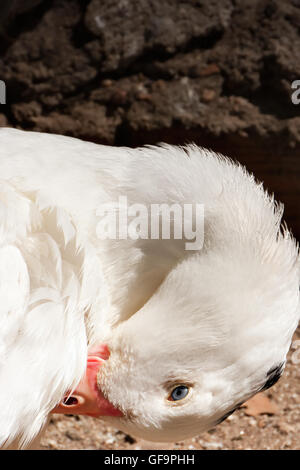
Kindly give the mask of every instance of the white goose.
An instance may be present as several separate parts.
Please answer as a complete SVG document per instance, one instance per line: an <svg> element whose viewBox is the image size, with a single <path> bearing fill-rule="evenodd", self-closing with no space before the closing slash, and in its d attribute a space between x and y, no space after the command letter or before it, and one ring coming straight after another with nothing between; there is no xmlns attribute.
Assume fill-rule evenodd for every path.
<svg viewBox="0 0 300 470"><path fill-rule="evenodd" d="M271 386L281 375L293 333L299 320L299 257L296 243L286 229L279 229L283 210L242 167L219 155L192 145L184 148L165 146L135 149L106 147L62 136L1 129L0 134L0 413L0 445L26 447L42 429L51 411L99 416L122 430L150 440L173 441L186 438L214 426L245 400L260 390ZM186 251L182 240L102 240L97 236L98 210L106 203L117 200L120 195L127 197L129 204L176 203L203 203L205 208L204 243L202 250Z"/></svg>

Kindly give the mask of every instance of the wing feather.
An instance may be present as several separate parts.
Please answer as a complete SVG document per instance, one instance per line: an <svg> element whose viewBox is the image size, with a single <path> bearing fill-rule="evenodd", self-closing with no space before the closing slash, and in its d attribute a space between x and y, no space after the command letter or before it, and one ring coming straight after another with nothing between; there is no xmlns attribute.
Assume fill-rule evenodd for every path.
<svg viewBox="0 0 300 470"><path fill-rule="evenodd" d="M70 261L70 251L67 262L64 258L64 250L66 243L60 244L62 227L68 240L74 235L67 215L65 224L62 210L58 211L59 217L56 224L51 220L51 233L46 221L48 211L39 213L35 201L6 184L2 185L0 180L0 209L2 204L2 217L0 221L0 408L0 447L16 443L21 447L28 444L39 432L47 420L48 414L62 398L66 390L76 386L85 371L87 343L83 311L79 308L81 289L78 273L79 269L74 258L74 267Z"/></svg>

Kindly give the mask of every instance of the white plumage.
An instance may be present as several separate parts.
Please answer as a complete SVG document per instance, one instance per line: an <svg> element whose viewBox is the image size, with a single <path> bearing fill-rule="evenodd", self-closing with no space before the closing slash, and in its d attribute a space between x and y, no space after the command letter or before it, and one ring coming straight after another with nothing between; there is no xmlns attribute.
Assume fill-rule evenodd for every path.
<svg viewBox="0 0 300 470"><path fill-rule="evenodd" d="M280 229L282 209L242 167L223 157L193 145L183 148L166 145L136 149L105 147L67 137L5 129L0 129L0 445L27 446L44 425L50 412L68 392L74 390L85 373L88 347L105 343L111 353L99 370L98 385L109 402L123 413L122 417L104 416L105 420L123 430L151 440L175 440L189 437L213 426L227 413L280 375L291 340L299 319L299 258L297 246L287 229ZM199 251L185 251L184 240L100 240L97 236L97 210L104 204L117 200L120 195L127 197L129 204L204 203L205 213L204 247ZM184 400L172 401L167 399L175 387L183 384L190 391Z"/></svg>

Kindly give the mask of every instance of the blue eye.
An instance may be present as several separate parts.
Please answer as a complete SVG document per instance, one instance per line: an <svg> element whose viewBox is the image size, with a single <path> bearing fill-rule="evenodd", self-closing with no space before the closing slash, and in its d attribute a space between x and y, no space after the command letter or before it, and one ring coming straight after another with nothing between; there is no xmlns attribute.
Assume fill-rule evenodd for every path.
<svg viewBox="0 0 300 470"><path fill-rule="evenodd" d="M173 401L177 401L181 400L186 397L189 391L189 388L185 386L181 385L181 386L176 387L172 392L170 396L169 400Z"/></svg>

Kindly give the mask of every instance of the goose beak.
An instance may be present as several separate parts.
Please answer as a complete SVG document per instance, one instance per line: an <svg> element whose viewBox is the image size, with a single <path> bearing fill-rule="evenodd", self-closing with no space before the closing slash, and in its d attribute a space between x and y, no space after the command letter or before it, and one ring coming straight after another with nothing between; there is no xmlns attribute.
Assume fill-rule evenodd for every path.
<svg viewBox="0 0 300 470"><path fill-rule="evenodd" d="M104 359L98 355L88 355L86 371L85 375L75 390L69 395L67 394L62 402L53 409L51 413L58 413L80 415L86 415L95 417L106 416L120 417L124 415L120 410L114 407L104 396L97 384L97 376L100 368L104 361ZM103 348L101 348L101 352L103 352Z"/></svg>

